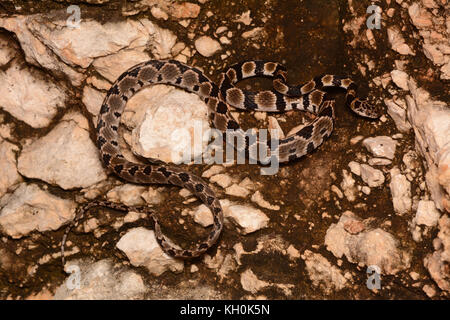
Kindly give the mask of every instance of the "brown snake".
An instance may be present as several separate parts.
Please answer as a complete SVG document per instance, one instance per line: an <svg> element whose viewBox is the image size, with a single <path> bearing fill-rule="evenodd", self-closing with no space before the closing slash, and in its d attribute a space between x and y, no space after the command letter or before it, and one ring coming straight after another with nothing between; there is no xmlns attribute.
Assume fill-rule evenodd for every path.
<svg viewBox="0 0 450 320"><path fill-rule="evenodd" d="M356 85L351 79L330 75L322 75L302 85L290 86L286 84L286 69L280 63L260 61L246 61L232 66L220 75L219 86L211 81L198 69L174 60L151 60L132 67L121 75L112 86L108 92L101 107L97 127L97 143L103 163L117 175L130 182L148 184L171 184L187 189L207 205L213 215L213 226L206 239L200 243L193 249L182 249L174 247L162 233L156 217L145 207L133 208L104 201L95 201L80 207L75 218L67 228L61 244L62 258L64 266L64 246L71 227L76 226L86 210L95 206L106 206L123 211L131 209L148 212L154 220L156 238L163 250L173 256L181 258L199 257L217 241L223 227L223 214L220 202L206 182L196 175L165 163L138 164L126 160L120 150L118 140L118 131L120 119L128 100L141 89L152 84L166 84L175 86L200 96L208 106L210 119L216 129L223 131L231 130L245 138L245 133L230 114L231 107L242 109L269 112L283 112L291 110L307 111L318 115L314 120L300 127L292 135L280 140L276 152L279 162L286 162L299 158L312 151L322 144L323 140L331 135L333 128L335 101L329 97L325 89L329 87L336 87L346 90L347 105L357 114L369 118L377 118L381 115L379 109L356 97ZM253 92L234 87L238 81L252 77L273 77L274 90ZM262 142L257 140L246 144L246 150Z"/></svg>

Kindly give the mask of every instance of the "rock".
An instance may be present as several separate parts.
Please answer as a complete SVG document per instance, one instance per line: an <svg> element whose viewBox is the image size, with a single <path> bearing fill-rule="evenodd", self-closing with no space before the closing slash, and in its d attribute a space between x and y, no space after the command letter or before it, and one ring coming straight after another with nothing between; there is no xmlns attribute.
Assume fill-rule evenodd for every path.
<svg viewBox="0 0 450 320"><path fill-rule="evenodd" d="M381 170L375 169L370 166L365 164L361 164L361 177L364 182L367 183L369 187L378 187L384 184L385 180L385 178Z"/></svg>
<svg viewBox="0 0 450 320"><path fill-rule="evenodd" d="M210 210L206 205L202 204L193 212L195 222L200 224L205 227L207 227L213 224L213 217Z"/></svg>
<svg viewBox="0 0 450 320"><path fill-rule="evenodd" d="M167 20L169 17L167 13L160 8L158 7L152 7L151 9L151 13L156 19L160 19Z"/></svg>
<svg viewBox="0 0 450 320"><path fill-rule="evenodd" d="M22 181L22 179L17 170L16 163L16 153L20 149L15 145L6 141L2 141L4 142L0 142L0 164L1 162L0 171L0 198L12 187Z"/></svg>
<svg viewBox="0 0 450 320"><path fill-rule="evenodd" d="M225 200L220 200L221 203L226 223L234 225L238 227L239 232L245 235L267 227L269 219L262 211L251 206L238 204ZM205 227L212 225L213 221L213 217L211 211L207 206L202 204L191 214L194 216L194 221Z"/></svg>
<svg viewBox="0 0 450 320"><path fill-rule="evenodd" d="M149 35L145 33L147 31L139 21L128 20L124 21L107 22L103 24L94 20L82 19L78 28L75 29L66 27L66 21L53 19L49 20L46 16L35 15L33 19L29 19L27 25L30 31L67 64L87 68L92 63L95 58L102 57L111 54L128 47L144 46L148 39Z"/></svg>
<svg viewBox="0 0 450 320"><path fill-rule="evenodd" d="M422 289L427 295L430 298L434 297L436 293L436 291L433 286L429 285L424 285Z"/></svg>
<svg viewBox="0 0 450 320"><path fill-rule="evenodd" d="M432 0L425 0L425 1L413 3L408 7L408 12L414 26L418 31L419 35L423 38L421 42L424 54L440 70L441 74L440 78L446 80L450 79L450 46L448 40L448 35L449 31L448 24L448 19L438 14L440 10L447 12L449 8L445 0L440 2L442 3L437 4Z"/></svg>
<svg viewBox="0 0 450 320"><path fill-rule="evenodd" d="M150 205L155 205L159 204L164 201L165 196L157 189L151 187L147 187L147 190L141 194L141 197Z"/></svg>
<svg viewBox="0 0 450 320"><path fill-rule="evenodd" d="M229 175L225 174L218 174L211 177L210 180L212 183L216 183L223 188L226 188L232 184L232 179Z"/></svg>
<svg viewBox="0 0 450 320"><path fill-rule="evenodd" d="M161 28L147 19L141 19L137 21L146 28L142 31L146 37L149 37L145 45L141 46L141 49L145 49L149 47L154 58L159 59L167 59L172 57L172 49L177 42L177 38L170 30Z"/></svg>
<svg viewBox="0 0 450 320"><path fill-rule="evenodd" d="M122 50L114 54L109 55L95 59L93 65L100 74L111 82L113 82L124 72L130 68L137 64L151 59L147 53L140 50L133 49L131 50Z"/></svg>
<svg viewBox="0 0 450 320"><path fill-rule="evenodd" d="M66 223L74 218L75 214L76 204L72 201L59 198L41 189L36 184L31 184L21 183L11 195L7 194L0 199L0 225L3 232L14 238L20 238L36 230L40 232L56 230Z"/></svg>
<svg viewBox="0 0 450 320"><path fill-rule="evenodd" d="M326 248L334 254L338 259L345 255L349 262L367 266L376 265L381 269L383 274L395 274L400 271L408 268L410 264L410 254L398 248L398 241L389 233L381 229L368 229L355 235L346 231L345 224L362 222L351 211L345 211L342 215L338 223L330 226L326 233L325 242Z"/></svg>
<svg viewBox="0 0 450 320"><path fill-rule="evenodd" d="M404 90L408 90L408 82L409 76L406 72L398 70L393 70L391 73L391 77L394 83L400 88Z"/></svg>
<svg viewBox="0 0 450 320"><path fill-rule="evenodd" d="M368 164L372 166L384 166L392 164L392 161L388 159L380 158L372 158L368 160Z"/></svg>
<svg viewBox="0 0 450 320"><path fill-rule="evenodd" d="M391 177L390 188L393 201L394 211L400 215L405 214L411 210L412 203L411 196L411 184L404 175L401 174L398 168L393 168L390 172Z"/></svg>
<svg viewBox="0 0 450 320"><path fill-rule="evenodd" d="M407 109L406 102L402 99L398 99L391 100L393 99L384 99L384 103L385 103L387 107L387 111L389 115L394 121L398 130L401 132L409 132L411 129L411 125L407 120L406 107Z"/></svg>
<svg viewBox="0 0 450 320"><path fill-rule="evenodd" d="M242 38L247 39L255 39L261 37L263 34L265 32L263 27L256 27L248 31L243 32L242 34Z"/></svg>
<svg viewBox="0 0 450 320"><path fill-rule="evenodd" d="M428 27L432 26L432 22L431 15L426 9L420 7L418 3L414 3L408 8L408 12L415 26L420 28L421 27Z"/></svg>
<svg viewBox="0 0 450 320"><path fill-rule="evenodd" d="M276 211L280 210L280 207L277 205L272 205L267 201L263 198L262 194L258 191L257 191L252 195L251 200L260 206L260 207L265 208L270 210L274 210Z"/></svg>
<svg viewBox="0 0 450 320"><path fill-rule="evenodd" d="M348 165L352 173L358 176L362 175L361 174L361 167L360 163L354 161L350 161Z"/></svg>
<svg viewBox="0 0 450 320"><path fill-rule="evenodd" d="M388 38L390 43L393 50L403 55L412 55L414 56L415 54L407 44L406 44L404 39L400 31L397 27L389 27L387 30Z"/></svg>
<svg viewBox="0 0 450 320"><path fill-rule="evenodd" d="M286 251L288 255L290 260L294 260L301 257L300 253L293 245L289 245L289 246Z"/></svg>
<svg viewBox="0 0 450 320"><path fill-rule="evenodd" d="M348 201L352 202L356 200L356 195L357 190L355 186L355 181L352 177L350 173L348 173L348 171L344 169L343 171L342 169L343 175L343 179L340 185Z"/></svg>
<svg viewBox="0 0 450 320"><path fill-rule="evenodd" d="M250 292L254 294L258 292L260 290L270 285L270 283L265 281L259 280L256 275L255 275L251 269L248 269L242 273L240 279L241 284L243 289Z"/></svg>
<svg viewBox="0 0 450 320"><path fill-rule="evenodd" d="M207 36L200 36L195 42L195 47L197 50L202 56L209 57L216 53L218 51L222 49L220 43L217 41Z"/></svg>
<svg viewBox="0 0 450 320"><path fill-rule="evenodd" d="M9 43L7 38L1 35L0 36L0 66L3 66L7 64L15 57L16 53L15 51Z"/></svg>
<svg viewBox="0 0 450 320"><path fill-rule="evenodd" d="M448 267L450 260L450 218L444 214L439 221L439 230L438 237L434 240L439 244L434 248L437 250L432 253L427 255L424 260L424 265L428 270L431 276L441 290L446 290L444 291L450 292L450 271Z"/></svg>
<svg viewBox="0 0 450 320"><path fill-rule="evenodd" d="M98 150L90 138L86 119L78 114L67 114L57 126L45 136L24 147L18 159L18 169L21 174L29 178L35 178L40 179L48 183L58 185L64 189L81 188L85 188L104 180L106 176L98 155Z"/></svg>
<svg viewBox="0 0 450 320"><path fill-rule="evenodd" d="M86 107L89 112L90 113L95 116L95 120L94 123L96 123L96 116L99 114L101 106L106 95L102 92L93 88L90 86L86 85L83 89L83 93L82 100L83 103Z"/></svg>
<svg viewBox="0 0 450 320"><path fill-rule="evenodd" d="M49 125L51 121L56 114L59 107L65 107L66 95L64 91L49 79L48 79L40 72L26 68L17 64L14 64L5 71L0 71L0 106L3 109L8 112L14 117L26 123L34 128L41 128Z"/></svg>
<svg viewBox="0 0 450 320"><path fill-rule="evenodd" d="M213 165L207 170L203 172L202 177L206 178L210 178L214 175L218 174L224 171L225 168L223 166L217 165Z"/></svg>
<svg viewBox="0 0 450 320"><path fill-rule="evenodd" d="M63 284L57 288L54 297L55 300L113 300L136 299L143 299L148 290L144 283L144 279L136 272L127 268L114 266L113 262L109 260L101 260L93 263L81 261L71 261L66 266L66 270L73 270L73 274L69 276ZM79 283L73 280L79 275Z"/></svg>
<svg viewBox="0 0 450 320"><path fill-rule="evenodd" d="M409 85L412 96L406 96L406 100L408 107L408 118L414 129L416 142L416 148L423 158L426 163L425 167L427 168L426 181L429 190L437 208L441 210L446 210L450 213L450 110L445 102L437 101L431 99L429 93L418 87L415 81L410 80Z"/></svg>
<svg viewBox="0 0 450 320"><path fill-rule="evenodd" d="M325 291L326 294L330 294L333 292L341 290L346 286L347 280L342 274L340 270L335 266L334 266L324 257L318 253L314 253L310 250L306 250L303 254L307 271L310 279L312 282L313 286L318 287Z"/></svg>
<svg viewBox="0 0 450 320"><path fill-rule="evenodd" d="M179 273L183 271L184 267L184 263L183 262L168 255L162 250L157 241L153 230L148 230L142 227L130 229L117 243L117 248L124 252L132 265L137 267L142 266L148 269L148 271L154 275L158 276L169 270L175 273Z"/></svg>
<svg viewBox="0 0 450 320"><path fill-rule="evenodd" d="M195 94L189 93L171 86L155 85L138 93L130 99L127 105L127 110L123 116L123 120L128 127L132 128L131 145L135 153L147 158L156 158L166 162L181 163L189 163L192 159L202 155L208 144L208 135L204 133L210 129L208 117L208 106Z"/></svg>
<svg viewBox="0 0 450 320"><path fill-rule="evenodd" d="M234 184L226 188L226 194L238 197L240 197L244 198L248 196L250 192L247 188L241 186L236 184Z"/></svg>
<svg viewBox="0 0 450 320"><path fill-rule="evenodd" d="M363 140L363 144L367 149L370 152L377 157L382 157L390 159L394 159L397 142L390 137L386 136L379 136L367 138Z"/></svg>
<svg viewBox="0 0 450 320"><path fill-rule="evenodd" d="M170 12L171 16L177 19L196 18L199 14L200 10L200 6L194 3L186 2L182 2L184 3L176 3L170 6Z"/></svg>
<svg viewBox="0 0 450 320"><path fill-rule="evenodd" d="M140 206L145 204L142 194L146 191L147 187L138 185L130 184L125 184L112 188L106 195L109 201L115 202L117 203L121 203L128 206Z"/></svg>
<svg viewBox="0 0 450 320"><path fill-rule="evenodd" d="M440 214L438 210L437 210L433 201L428 201L423 200L419 201L418 206L416 213L415 220L416 224L421 225L430 226L428 227L433 227L437 225L440 217Z"/></svg>
<svg viewBox="0 0 450 320"><path fill-rule="evenodd" d="M268 226L269 218L260 210L247 205L242 205L236 204L226 201L221 201L222 206L224 211L224 215L227 221L232 223L238 227L240 232L245 235L254 232Z"/></svg>
<svg viewBox="0 0 450 320"><path fill-rule="evenodd" d="M53 72L58 76L67 76L73 85L78 86L83 82L85 76L63 62L59 58L51 49L41 42L38 35L33 34L30 30L30 25L33 20L42 19L42 15L37 15L19 16L15 16L7 18L0 18L0 26L11 32L15 33L16 36L19 41L27 62L36 66L44 68Z"/></svg>

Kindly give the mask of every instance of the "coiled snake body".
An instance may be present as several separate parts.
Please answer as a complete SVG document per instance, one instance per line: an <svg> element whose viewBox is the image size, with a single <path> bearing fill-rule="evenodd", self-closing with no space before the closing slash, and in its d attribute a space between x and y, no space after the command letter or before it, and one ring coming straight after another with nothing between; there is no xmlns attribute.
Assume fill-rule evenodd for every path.
<svg viewBox="0 0 450 320"><path fill-rule="evenodd" d="M213 226L206 239L193 249L181 249L172 245L162 233L157 220L145 207L131 209L149 212L154 220L156 238L164 251L173 256L181 258L199 257L217 241L223 227L223 212L219 201L210 187L200 177L176 167L163 163L139 164L128 161L121 153L118 142L118 129L121 116L127 102L136 92L151 84L166 84L175 86L199 95L208 106L210 119L215 128L223 131L232 129L238 135L246 135L230 114L231 107L249 110L271 112L283 112L291 110L307 111L318 115L314 120L300 127L291 135L279 141L277 152L279 162L286 162L299 158L317 148L331 134L333 127L335 101L329 97L325 89L329 87L337 87L346 90L347 105L357 114L369 118L378 118L381 111L356 97L356 85L351 79L332 75L322 75L302 85L290 86L286 84L286 69L280 63L260 61L247 61L234 65L221 74L217 85L209 79L198 69L174 60L151 60L132 67L121 75L109 90L101 107L97 125L97 143L103 163L116 174L125 180L135 183L143 183L170 184L186 188L208 206L213 215ZM235 87L236 83L246 78L263 76L273 78L274 90L252 92ZM83 216L85 211L94 206L107 206L124 211L131 208L123 205L100 201L94 201L79 208L75 218L67 228L61 246L63 263L64 265L64 247L70 228L76 225ZM259 144L258 140L246 145L247 149Z"/></svg>

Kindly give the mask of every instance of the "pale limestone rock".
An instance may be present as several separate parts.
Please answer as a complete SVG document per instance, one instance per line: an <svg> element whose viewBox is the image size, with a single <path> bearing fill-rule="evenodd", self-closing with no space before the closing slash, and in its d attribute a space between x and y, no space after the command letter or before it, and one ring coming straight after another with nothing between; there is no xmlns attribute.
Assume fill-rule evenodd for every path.
<svg viewBox="0 0 450 320"><path fill-rule="evenodd" d="M390 173L391 177L390 188L392 196L394 209L397 214L402 215L410 211L412 206L411 193L411 184L404 175L401 174L399 169L395 167L395 168L391 169Z"/></svg>
<svg viewBox="0 0 450 320"><path fill-rule="evenodd" d="M262 194L258 191L257 191L252 195L251 200L260 206L260 207L265 208L270 210L274 210L276 211L280 210L280 206L276 205L272 205L267 201L263 198Z"/></svg>
<svg viewBox="0 0 450 320"><path fill-rule="evenodd" d="M147 190L141 194L141 197L148 203L146 204L154 205L159 204L164 201L164 196L159 190L152 187L147 187Z"/></svg>
<svg viewBox="0 0 450 320"><path fill-rule="evenodd" d="M62 118L62 121L45 136L36 140L29 145L23 147L22 151L18 159L18 169L21 174L29 178L35 178L40 179L48 183L58 185L64 189L81 188L89 187L107 178L98 155L98 150L90 138L86 119L78 114L69 114Z"/></svg>
<svg viewBox="0 0 450 320"><path fill-rule="evenodd" d="M369 187L378 187L384 184L385 180L385 178L383 172L377 169L375 169L370 166L366 164L361 164L361 177L364 182L368 184Z"/></svg>
<svg viewBox="0 0 450 320"><path fill-rule="evenodd" d="M433 243L435 246L435 251L427 255L424 260L424 265L427 269L433 279L441 290L446 290L444 291L450 292L450 272L448 266L450 262L450 219L448 215L444 214L439 221L439 230L438 236Z"/></svg>
<svg viewBox="0 0 450 320"><path fill-rule="evenodd" d="M13 48L8 42L7 38L3 36L0 36L0 66L3 66L7 64L15 57L16 53L16 52Z"/></svg>
<svg viewBox="0 0 450 320"><path fill-rule="evenodd" d="M408 82L409 76L406 72L398 70L394 70L390 73L393 81L398 87L404 90L408 90Z"/></svg>
<svg viewBox="0 0 450 320"><path fill-rule="evenodd" d="M438 209L450 211L450 111L447 104L444 102L432 100L428 92L418 87L415 81L410 80L409 85L412 96L406 96L406 100L408 107L408 118L414 129L416 141L416 148L425 161L427 170L426 177L427 186Z"/></svg>
<svg viewBox="0 0 450 320"><path fill-rule="evenodd" d="M96 58L93 65L98 72L105 78L111 82L113 82L124 72L130 68L140 63L145 61L150 60L150 56L145 52L135 49L129 50L122 50L114 54L109 55L102 57Z"/></svg>
<svg viewBox="0 0 450 320"><path fill-rule="evenodd" d="M88 68L95 58L105 56L116 52L124 48L129 47L144 46L148 39L149 35L145 33L145 28L137 21L130 20L113 22L107 22L103 24L94 20L82 19L79 28L67 28L65 20L50 20L46 17L36 15L34 19L29 20L27 26L32 33L66 63L72 66L79 66L83 68Z"/></svg>
<svg viewBox="0 0 450 320"><path fill-rule="evenodd" d="M182 2L184 3L176 3L170 6L169 11L171 16L177 19L196 18L199 14L200 10L200 6L194 3L186 2Z"/></svg>
<svg viewBox="0 0 450 320"><path fill-rule="evenodd" d="M385 103L387 107L387 111L390 116L394 121L398 130L401 132L409 132L411 129L411 124L407 120L407 114L406 110L407 108L406 103L403 99L397 98L399 99L384 99L384 103Z"/></svg>
<svg viewBox="0 0 450 320"><path fill-rule="evenodd" d="M397 27L390 27L387 29L388 37L389 41L393 50L403 55L416 55L406 43L400 31Z"/></svg>
<svg viewBox="0 0 450 320"><path fill-rule="evenodd" d="M242 38L247 39L254 38L258 38L262 36L264 32L264 28L262 27L256 27L248 31L243 32L242 34Z"/></svg>
<svg viewBox="0 0 450 320"><path fill-rule="evenodd" d="M344 212L337 224L332 224L327 231L325 238L325 244L330 251L338 258L345 256L349 262L367 266L376 265L381 269L383 274L395 274L400 271L408 268L410 264L410 254L400 249L398 241L393 235L381 229L367 229L356 234L352 234L345 229L345 226L357 222L363 222L351 212Z"/></svg>
<svg viewBox="0 0 450 320"><path fill-rule="evenodd" d="M211 182L217 184L223 188L226 188L231 185L233 180L229 175L225 174L219 174L212 176L210 179Z"/></svg>
<svg viewBox="0 0 450 320"><path fill-rule="evenodd" d="M246 197L250 194L250 191L246 188L236 184L234 184L226 188L226 191L225 191L227 195L231 195L233 196L245 198Z"/></svg>
<svg viewBox="0 0 450 320"><path fill-rule="evenodd" d="M202 204L201 205L197 207L193 214L194 216L194 220L195 222L200 224L205 227L207 227L213 224L213 218L212 214L210 210L206 205Z"/></svg>
<svg viewBox="0 0 450 320"><path fill-rule="evenodd" d="M242 205L236 204L222 199L221 203L224 211L224 215L227 222L234 224L242 234L246 235L261 229L267 227L269 219L262 211L253 207L246 205Z"/></svg>
<svg viewBox="0 0 450 320"><path fill-rule="evenodd" d="M390 159L394 159L397 142L390 137L386 136L379 136L367 138L363 141L363 145L367 148L367 150L377 157L382 157Z"/></svg>
<svg viewBox="0 0 450 320"><path fill-rule="evenodd" d="M142 194L147 190L146 186L137 185L133 184L125 184L112 188L106 195L109 201L120 203L124 204L128 206L141 206L145 204Z"/></svg>
<svg viewBox="0 0 450 320"><path fill-rule="evenodd" d="M195 47L197 50L202 56L209 57L213 55L218 51L222 50L220 43L217 41L207 36L200 36L195 42Z"/></svg>
<svg viewBox="0 0 450 320"><path fill-rule="evenodd" d="M72 280L74 274L68 276L64 283L56 289L54 300L115 300L138 299L143 299L148 290L141 275L134 271L123 267L118 268L111 260L102 260L92 263L88 261L82 261L76 260L66 264L65 269L72 272L78 271L80 280L78 289L76 286L78 284Z"/></svg>
<svg viewBox="0 0 450 320"><path fill-rule="evenodd" d="M383 166L391 164L392 162L391 160L383 158L372 158L368 160L368 164L372 166Z"/></svg>
<svg viewBox="0 0 450 320"><path fill-rule="evenodd" d="M173 32L167 29L163 29L158 26L147 19L141 19L137 21L144 26L144 30L141 31L145 34L143 35L149 36L148 42L146 43L144 47L150 47L150 50L154 58L159 59L167 59L172 57L172 49L175 45L177 41L177 37L173 33Z"/></svg>
<svg viewBox="0 0 450 320"><path fill-rule="evenodd" d="M15 191L11 195L7 194L0 199L0 227L4 233L14 238L19 238L36 230L40 232L56 230L66 223L74 218L76 205L73 201L59 198L41 189L36 184L31 184L21 183Z"/></svg>
<svg viewBox="0 0 450 320"><path fill-rule="evenodd" d="M362 175L361 174L361 167L360 163L354 161L350 161L348 165L352 173L358 176Z"/></svg>
<svg viewBox="0 0 450 320"><path fill-rule="evenodd" d="M436 208L434 202L432 201L421 200L420 202L419 200L418 207L416 213L415 219L415 223L419 225L424 225L429 227L433 227L437 225L440 217L440 213L439 212Z"/></svg>
<svg viewBox="0 0 450 320"><path fill-rule="evenodd" d="M30 27L31 21L38 19L39 21L43 17L39 15L19 16L15 16L7 18L0 18L0 26L14 33L17 37L24 52L26 61L36 66L42 67L51 71L58 75L63 75L67 76L73 85L78 86L83 82L85 76L63 62L59 58L51 49L42 43L38 36L34 34L30 31Z"/></svg>
<svg viewBox="0 0 450 320"><path fill-rule="evenodd" d="M148 271L154 275L158 276L169 270L175 273L183 272L184 266L183 262L168 255L162 250L157 241L153 230L148 230L142 227L130 229L117 243L117 248L124 252L132 265L137 267L142 266L148 269Z"/></svg>
<svg viewBox="0 0 450 320"><path fill-rule="evenodd" d="M6 141L0 142L0 164L1 162L0 171L0 198L12 187L22 181L22 179L17 170L16 157L16 153L20 149L15 145Z"/></svg>
<svg viewBox="0 0 450 320"><path fill-rule="evenodd" d="M341 271L335 266L330 263L326 258L319 254L313 252L309 250L305 250L302 256L304 258L306 267L309 277L312 282L313 286L322 288L326 294L330 294L330 293L344 289L348 280L343 276Z"/></svg>
<svg viewBox="0 0 450 320"><path fill-rule="evenodd" d="M90 86L86 85L83 89L83 93L82 100L83 103L86 107L89 112L96 117L99 114L101 106L106 95L106 94L100 91L95 89Z"/></svg>
<svg viewBox="0 0 450 320"><path fill-rule="evenodd" d="M356 196L357 190L355 186L355 181L352 177L352 176L347 170L343 169L342 172L343 179L340 185L348 201L352 202L356 200Z"/></svg>
<svg viewBox="0 0 450 320"><path fill-rule="evenodd" d="M214 165L209 168L202 173L202 177L206 178L210 178L214 175L216 175L224 171L225 169L223 166L219 165Z"/></svg>
<svg viewBox="0 0 450 320"><path fill-rule="evenodd" d="M138 93L129 100L126 110L122 118L128 127L133 128L132 132L131 143L134 152L147 158L156 158L166 162L181 163L189 163L192 159L202 155L208 143L208 136L206 132L210 129L206 104L195 94L189 93L171 86L156 85L145 89Z"/></svg>
<svg viewBox="0 0 450 320"><path fill-rule="evenodd" d="M168 15L167 13L160 8L158 7L152 7L151 9L151 13L155 18L160 19L167 20L169 16Z"/></svg>
<svg viewBox="0 0 450 320"><path fill-rule="evenodd" d="M66 94L63 89L59 87L40 73L17 64L13 64L5 71L0 71L0 107L11 114L14 117L26 123L34 128L41 128L49 125L51 121L56 114L59 107L65 107Z"/></svg>
<svg viewBox="0 0 450 320"><path fill-rule="evenodd" d="M260 290L268 286L270 286L270 283L265 281L259 280L256 275L255 275L251 269L248 269L242 273L241 276L240 281L243 289L250 292L254 294L258 292Z"/></svg>

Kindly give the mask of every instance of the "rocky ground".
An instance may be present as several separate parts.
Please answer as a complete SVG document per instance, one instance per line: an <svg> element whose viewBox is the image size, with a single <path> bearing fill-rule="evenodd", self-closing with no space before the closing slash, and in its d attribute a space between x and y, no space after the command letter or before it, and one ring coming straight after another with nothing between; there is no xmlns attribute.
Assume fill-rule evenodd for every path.
<svg viewBox="0 0 450 320"><path fill-rule="evenodd" d="M450 290L450 111L449 107L450 53L450 3L446 0L392 0L372 1L382 9L380 29L369 29L365 23L371 14L365 12L371 1L362 0L334 1L224 1L202 0L187 2L164 0L118 1L114 0L44 1L1 1L0 7L0 297L4 299L331 299L448 299ZM343 95L337 95L337 122L332 137L316 151L302 159L282 166L275 176L262 176L257 165L192 165L183 167L205 178L217 192L224 209L226 226L216 246L201 258L185 262L166 256L157 244L150 220L136 211L125 214L105 209L93 209L69 237L66 270L61 266L59 248L65 225L74 217L77 206L100 197L130 205L148 205L157 213L166 234L180 245L189 245L206 235L212 219L209 210L186 191L168 186L128 184L103 168L94 142L96 114L111 83L127 68L151 58L173 58L200 68L213 79L228 65L248 58L281 61L288 67L290 83L301 83L320 73L348 74L361 85L363 91L385 106L386 113L376 122L355 117L345 108ZM196 96L172 87L159 85L140 92L130 100L122 118L121 143L127 157L145 156L173 162L180 161L188 144L181 134L174 140L174 130L194 135L194 125L209 129L206 105ZM234 112L243 127L278 128L282 135L312 117L301 113L274 114ZM242 82L243 87L262 88L271 86L267 81L253 79ZM367 286L373 271L381 272L380 287ZM203 150L193 150L194 157Z"/></svg>

